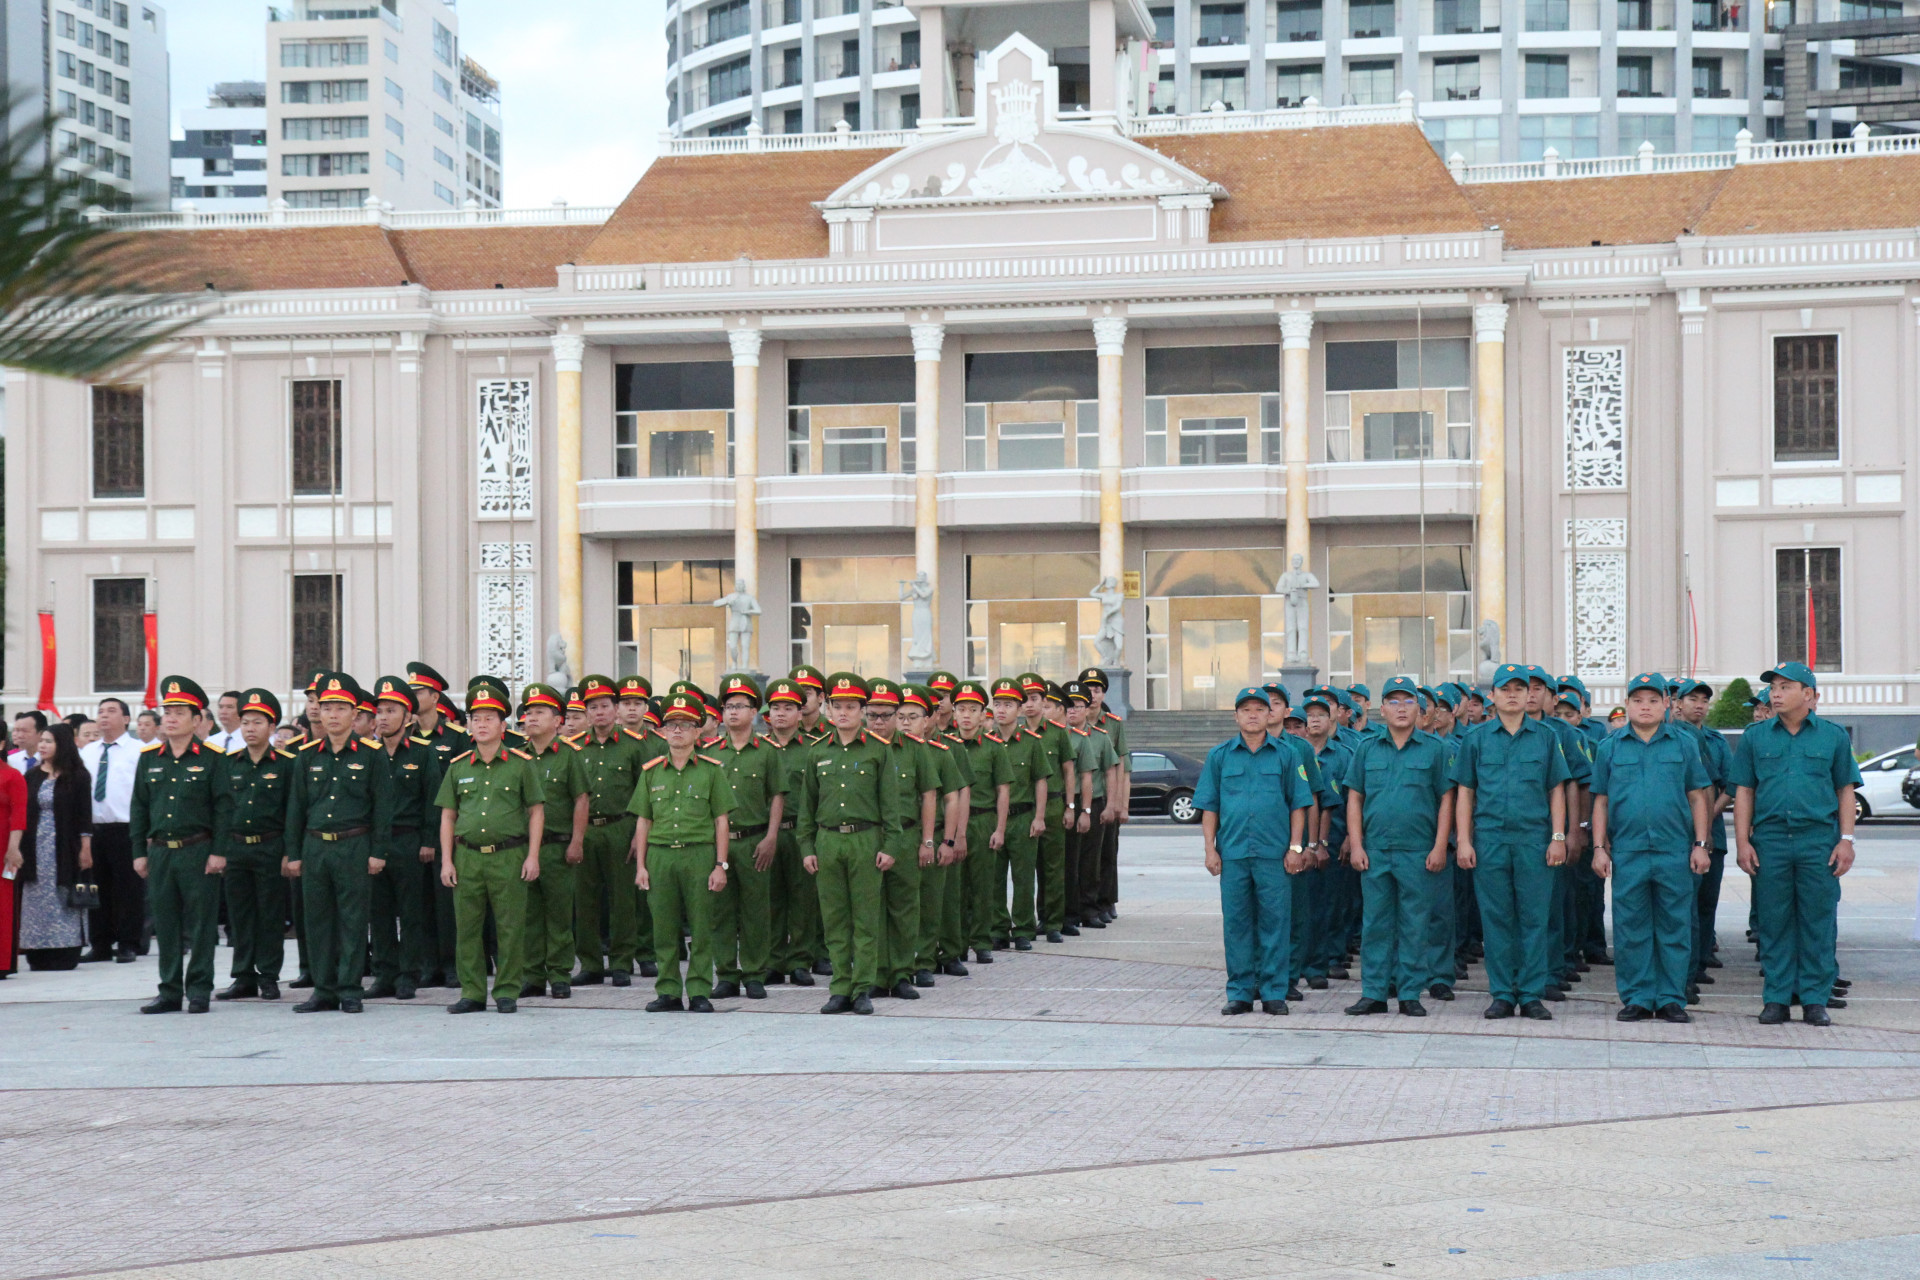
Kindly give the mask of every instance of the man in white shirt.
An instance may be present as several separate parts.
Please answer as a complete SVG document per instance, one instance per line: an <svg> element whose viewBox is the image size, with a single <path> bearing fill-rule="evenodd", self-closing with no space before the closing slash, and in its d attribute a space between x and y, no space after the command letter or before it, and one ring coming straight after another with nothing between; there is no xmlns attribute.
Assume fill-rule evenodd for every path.
<svg viewBox="0 0 1920 1280"><path fill-rule="evenodd" d="M35 710L18 713L14 718L11 737L12 746L6 762L24 775L37 760L39 740L47 725L47 718L43 712Z"/></svg>
<svg viewBox="0 0 1920 1280"><path fill-rule="evenodd" d="M220 695L216 703L215 716L220 729L208 735L206 741L224 754L241 749L246 745L240 731L240 716L239 709L241 698L238 691L229 691Z"/></svg>
<svg viewBox="0 0 1920 1280"><path fill-rule="evenodd" d="M89 934L94 943L86 959L130 962L146 948L144 932L146 908L143 880L134 872L129 827L132 794L142 744L129 733L130 713L126 702L111 696L101 701L96 716L101 738L81 748L81 757L92 779L93 815L93 858L102 904L91 912Z"/></svg>

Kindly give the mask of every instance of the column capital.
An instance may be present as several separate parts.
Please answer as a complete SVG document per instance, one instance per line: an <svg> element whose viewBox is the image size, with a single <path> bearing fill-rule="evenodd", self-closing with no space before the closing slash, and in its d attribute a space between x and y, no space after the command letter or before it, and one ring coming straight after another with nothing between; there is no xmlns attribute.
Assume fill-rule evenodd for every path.
<svg viewBox="0 0 1920 1280"><path fill-rule="evenodd" d="M1283 349L1309 349L1315 314L1309 310L1288 310L1280 312L1278 317L1283 339Z"/></svg>
<svg viewBox="0 0 1920 1280"><path fill-rule="evenodd" d="M762 331L756 328L741 328L728 331L728 336L731 347L735 367L758 367L762 341Z"/></svg>
<svg viewBox="0 0 1920 1280"><path fill-rule="evenodd" d="M1504 342L1510 307L1505 303L1476 304L1472 310L1476 342Z"/></svg>
<svg viewBox="0 0 1920 1280"><path fill-rule="evenodd" d="M1128 322L1125 317L1111 316L1093 318L1092 325L1096 343L1096 349L1099 356L1119 356L1124 354L1124 345Z"/></svg>
<svg viewBox="0 0 1920 1280"><path fill-rule="evenodd" d="M914 323L909 326L916 361L939 362L942 358L945 333L944 323Z"/></svg>
<svg viewBox="0 0 1920 1280"><path fill-rule="evenodd" d="M554 333L551 340L557 372L581 372L583 366L585 339L583 335L568 333Z"/></svg>

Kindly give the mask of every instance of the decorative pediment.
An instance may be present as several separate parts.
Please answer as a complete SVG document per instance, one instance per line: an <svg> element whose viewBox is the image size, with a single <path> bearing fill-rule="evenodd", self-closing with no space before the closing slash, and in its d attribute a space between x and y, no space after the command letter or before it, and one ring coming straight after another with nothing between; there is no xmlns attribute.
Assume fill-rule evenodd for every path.
<svg viewBox="0 0 1920 1280"><path fill-rule="evenodd" d="M834 256L963 251L1019 245L1134 244L1142 247L1186 245L1206 241L1206 212L1225 189L1164 156L1123 137L1108 124L1061 122L1057 71L1035 43L1016 33L980 60L974 124L962 129L939 133L891 155L851 180L817 206L830 225Z"/></svg>

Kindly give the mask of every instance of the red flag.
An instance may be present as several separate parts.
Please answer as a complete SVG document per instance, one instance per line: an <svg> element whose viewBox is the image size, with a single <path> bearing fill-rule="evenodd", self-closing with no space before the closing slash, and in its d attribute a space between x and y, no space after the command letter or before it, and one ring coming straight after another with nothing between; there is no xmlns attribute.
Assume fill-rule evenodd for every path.
<svg viewBox="0 0 1920 1280"><path fill-rule="evenodd" d="M145 707L152 708L157 706L158 665L157 658L157 614L150 610L143 614L144 639L148 674L144 700Z"/></svg>
<svg viewBox="0 0 1920 1280"><path fill-rule="evenodd" d="M54 693L57 668L57 644L54 615L51 609L39 611L39 618L42 648L42 681L37 707L42 712L55 713Z"/></svg>

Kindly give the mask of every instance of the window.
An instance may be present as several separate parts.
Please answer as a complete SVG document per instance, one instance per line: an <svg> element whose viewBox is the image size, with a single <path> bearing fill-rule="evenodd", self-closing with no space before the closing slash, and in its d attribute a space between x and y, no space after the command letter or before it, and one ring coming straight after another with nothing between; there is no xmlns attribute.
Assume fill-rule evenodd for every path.
<svg viewBox="0 0 1920 1280"><path fill-rule="evenodd" d="M900 100L900 128L909 130L917 128L920 114L920 94L902 94Z"/></svg>
<svg viewBox="0 0 1920 1280"><path fill-rule="evenodd" d="M1837 335L1778 336L1774 340L1774 456L1776 461L1839 461Z"/></svg>
<svg viewBox="0 0 1920 1280"><path fill-rule="evenodd" d="M823 430L823 471L828 474L867 474L885 472L887 468L887 430L884 426L827 428Z"/></svg>
<svg viewBox="0 0 1920 1280"><path fill-rule="evenodd" d="M1654 97L1653 78L1653 64L1651 56L1622 56L1618 58L1617 81L1617 97Z"/></svg>
<svg viewBox="0 0 1920 1280"><path fill-rule="evenodd" d="M433 118L435 129L452 139L457 139L458 135L454 123L435 112Z"/></svg>
<svg viewBox="0 0 1920 1280"><path fill-rule="evenodd" d="M1522 115L1520 119L1520 148L1522 161L1542 160L1547 147L1552 146L1561 158L1592 158L1598 155L1598 117L1594 115L1566 115L1532 116Z"/></svg>
<svg viewBox="0 0 1920 1280"><path fill-rule="evenodd" d="M1842 638L1841 549L1830 548L1782 548L1776 550L1776 662L1802 661L1817 672L1842 670Z"/></svg>
<svg viewBox="0 0 1920 1280"><path fill-rule="evenodd" d="M341 667L342 579L338 574L295 574L292 581L291 653L292 685L299 688L315 670L337 670Z"/></svg>
<svg viewBox="0 0 1920 1280"><path fill-rule="evenodd" d="M1839 85L1841 89L1862 88L1899 87L1902 83L1902 67L1898 64L1874 63L1843 59L1839 68Z"/></svg>
<svg viewBox="0 0 1920 1280"><path fill-rule="evenodd" d="M336 139L363 138L368 137L368 118L364 116L322 117L288 118L282 120L282 138L288 141L323 141Z"/></svg>
<svg viewBox="0 0 1920 1280"><path fill-rule="evenodd" d="M1715 98L1729 96L1723 88L1721 58L1695 58L1692 63L1693 85L1692 93L1694 98Z"/></svg>
<svg viewBox="0 0 1920 1280"><path fill-rule="evenodd" d="M1320 63L1307 64L1282 64L1275 69L1276 106L1300 108L1309 97L1320 100L1323 90L1323 74Z"/></svg>
<svg viewBox="0 0 1920 1280"><path fill-rule="evenodd" d="M391 115L384 116L386 131L402 142L405 138L405 129L403 123Z"/></svg>
<svg viewBox="0 0 1920 1280"><path fill-rule="evenodd" d="M436 181L433 185L435 196L448 205L456 205L458 201L454 192L442 184Z"/></svg>
<svg viewBox="0 0 1920 1280"><path fill-rule="evenodd" d="M1620 30L1647 31L1652 29L1652 0L1616 0L1617 10L1617 25Z"/></svg>
<svg viewBox="0 0 1920 1280"><path fill-rule="evenodd" d="M58 75L63 78L74 79L77 75L78 62L74 55L68 52L60 51L56 56Z"/></svg>
<svg viewBox="0 0 1920 1280"><path fill-rule="evenodd" d="M1245 72L1239 69L1224 70L1204 69L1200 71L1198 107L1203 110L1210 110L1216 102L1221 103L1228 109L1241 111L1246 105L1245 82Z"/></svg>
<svg viewBox="0 0 1920 1280"><path fill-rule="evenodd" d="M473 151L478 151L482 148L483 132L483 124L477 116L471 113L466 114L466 143Z"/></svg>
<svg viewBox="0 0 1920 1280"><path fill-rule="evenodd" d="M365 174L369 172L369 154L364 152L344 153L296 154L283 155L282 176L322 177Z"/></svg>
<svg viewBox="0 0 1920 1280"><path fill-rule="evenodd" d="M1619 149L1622 154L1636 154L1643 143L1651 143L1656 153L1672 153L1675 148L1675 117L1670 115L1631 114L1623 112L1619 117Z"/></svg>
<svg viewBox="0 0 1920 1280"><path fill-rule="evenodd" d="M55 28L56 33L59 37L71 40L76 39L75 16L63 12L56 15Z"/></svg>
<svg viewBox="0 0 1920 1280"><path fill-rule="evenodd" d="M404 175L405 171L405 164L403 159L391 150L386 150L385 155L386 166L398 173Z"/></svg>
<svg viewBox="0 0 1920 1280"><path fill-rule="evenodd" d="M709 103L718 103L748 95L751 91L751 57L738 57L709 68L707 76Z"/></svg>
<svg viewBox="0 0 1920 1280"><path fill-rule="evenodd" d="M1570 7L1569 0L1526 0L1525 26L1528 31L1569 31Z"/></svg>
<svg viewBox="0 0 1920 1280"><path fill-rule="evenodd" d="M1569 96L1569 59L1567 55L1527 55L1525 61L1525 85L1524 96L1528 98L1564 98Z"/></svg>
<svg viewBox="0 0 1920 1280"><path fill-rule="evenodd" d="M445 66L453 67L455 59L455 37L449 29L436 20L433 24L433 53L435 58Z"/></svg>
<svg viewBox="0 0 1920 1280"><path fill-rule="evenodd" d="M1245 5L1237 4L1201 4L1200 9L1198 44L1204 46L1219 46L1246 44Z"/></svg>
<svg viewBox="0 0 1920 1280"><path fill-rule="evenodd" d="M384 40L384 54L388 61L397 63L400 59L399 46L391 40Z"/></svg>
<svg viewBox="0 0 1920 1280"><path fill-rule="evenodd" d="M1325 349L1325 431L1328 462L1392 460L1421 457L1471 457L1472 417L1468 341L1463 338L1437 338L1418 341L1329 342ZM1446 426L1443 449L1435 425L1443 413ZM1418 408L1407 409L1408 391L1418 392Z"/></svg>
<svg viewBox="0 0 1920 1280"><path fill-rule="evenodd" d="M724 2L710 7L707 13L707 44L714 44L748 34L751 20L750 0L724 0Z"/></svg>
<svg viewBox="0 0 1920 1280"><path fill-rule="evenodd" d="M1097 457L1097 361L1092 349L971 353L966 358L965 466L970 470L1056 469L1083 465L1082 458Z"/></svg>
<svg viewBox="0 0 1920 1280"><path fill-rule="evenodd" d="M1434 7L1434 34L1459 34L1478 33L1481 28L1481 9L1479 0L1436 0Z"/></svg>
<svg viewBox="0 0 1920 1280"><path fill-rule="evenodd" d="M144 497L144 394L142 388L95 386L92 391L93 496L100 499Z"/></svg>
<svg viewBox="0 0 1920 1280"><path fill-rule="evenodd" d="M281 101L288 104L326 104L346 102L367 101L369 83L365 80L341 80L337 81L283 81L281 85Z"/></svg>
<svg viewBox="0 0 1920 1280"><path fill-rule="evenodd" d="M1897 19L1903 16L1903 6L1900 0L1840 0L1837 17L1838 21L1849 21L1892 18Z"/></svg>
<svg viewBox="0 0 1920 1280"><path fill-rule="evenodd" d="M287 190L282 193L290 208L357 208L363 206L369 193L366 188L354 189L300 190Z"/></svg>
<svg viewBox="0 0 1920 1280"><path fill-rule="evenodd" d="M285 67L327 67L365 65L368 61L368 46L366 40L331 41L325 40L290 40L282 42L280 66Z"/></svg>
<svg viewBox="0 0 1920 1280"><path fill-rule="evenodd" d="M397 103L404 104L405 98L404 89L395 81L390 78L384 78L385 93Z"/></svg>
<svg viewBox="0 0 1920 1280"><path fill-rule="evenodd" d="M1745 115L1705 115L1695 114L1693 121L1693 150L1697 152L1734 151L1738 144L1737 134L1747 126Z"/></svg>
<svg viewBox="0 0 1920 1280"><path fill-rule="evenodd" d="M1476 55L1455 57L1435 57L1433 61L1433 98L1447 100L1477 99L1480 94L1480 58Z"/></svg>
<svg viewBox="0 0 1920 1280"><path fill-rule="evenodd" d="M295 380L291 385L291 444L293 493L297 496L339 496L341 489L342 383L337 379Z"/></svg>
<svg viewBox="0 0 1920 1280"><path fill-rule="evenodd" d="M730 362L662 362L616 366L615 411L615 472L617 477L713 475L714 435L730 430L733 395L733 368Z"/></svg>
<svg viewBox="0 0 1920 1280"><path fill-rule="evenodd" d="M484 143L482 152L486 159L496 164L501 162L501 136L499 130L487 125L484 130Z"/></svg>
<svg viewBox="0 0 1920 1280"><path fill-rule="evenodd" d="M101 693L141 690L146 684L146 653L144 623L146 582L143 578L94 579L93 586L93 688Z"/></svg>
<svg viewBox="0 0 1920 1280"><path fill-rule="evenodd" d="M1322 20L1322 7L1319 0L1279 0L1275 7L1276 24L1274 36L1275 41L1299 42L1316 41L1321 40ZM1169 34L1166 38L1170 44L1173 37Z"/></svg>
<svg viewBox="0 0 1920 1280"><path fill-rule="evenodd" d="M1395 35L1395 17L1394 6L1391 0L1353 0L1348 7L1349 20L1348 35L1353 38L1366 38L1390 36Z"/></svg>
<svg viewBox="0 0 1920 1280"><path fill-rule="evenodd" d="M457 173L457 169L454 159L448 154L436 146L433 150L434 162L441 167Z"/></svg>
<svg viewBox="0 0 1920 1280"><path fill-rule="evenodd" d="M454 101L452 84L449 79L436 72L432 74L434 94L438 97L450 104Z"/></svg>
<svg viewBox="0 0 1920 1280"><path fill-rule="evenodd" d="M1356 104L1391 104L1395 99L1395 62L1391 60L1352 62L1347 69L1347 91Z"/></svg>

